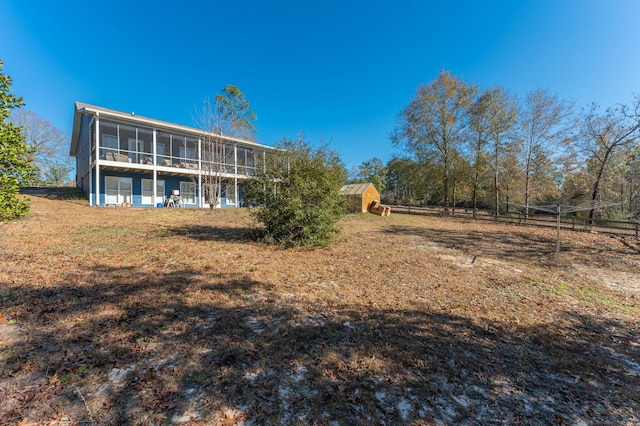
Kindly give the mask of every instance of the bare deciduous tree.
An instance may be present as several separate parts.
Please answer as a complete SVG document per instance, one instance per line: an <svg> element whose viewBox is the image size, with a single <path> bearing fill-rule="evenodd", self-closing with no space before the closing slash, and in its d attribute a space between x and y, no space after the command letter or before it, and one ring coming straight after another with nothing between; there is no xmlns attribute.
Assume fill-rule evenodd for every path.
<svg viewBox="0 0 640 426"><path fill-rule="evenodd" d="M488 155L486 147L488 143L489 118L487 114L491 98L490 91L483 91L474 101L470 109L470 144L472 151L473 176L472 193L473 215L477 218L478 193L480 184L480 174L487 168L488 162Z"/></svg>
<svg viewBox="0 0 640 426"><path fill-rule="evenodd" d="M196 110L195 117L198 127L203 129L200 140L200 151L198 156L200 163L199 172L192 175L192 179L197 183L199 178L204 192L204 199L211 209L215 209L219 205L222 193L222 189L227 179L229 172L226 162L225 149L225 143L221 137L220 122L219 115L215 106L211 102L209 98L205 98L200 108Z"/></svg>
<svg viewBox="0 0 640 426"><path fill-rule="evenodd" d="M453 76L448 72L442 71L436 79L427 85L419 87L416 95L409 104L400 114L400 124L394 133L393 140L396 145L404 144L420 160L430 157L434 157L442 169L442 188L445 210L448 210L450 203L451 171L452 163L459 147L465 139L465 131L468 125L468 111L472 103L475 87L464 82Z"/></svg>
<svg viewBox="0 0 640 426"><path fill-rule="evenodd" d="M516 121L516 100L508 94L500 86L485 92L478 98L471 109L471 124L477 139L475 146L476 156L476 163L480 164L482 152L485 144L490 147L493 171L493 190L496 214L500 211L500 176L502 152L509 139L509 134ZM476 167L476 177L481 170Z"/></svg>
<svg viewBox="0 0 640 426"><path fill-rule="evenodd" d="M11 115L9 121L18 126L22 127L26 141L32 150L32 164L38 169L38 173L33 174L31 185L62 185L69 182L72 169L72 161L68 154L68 143L69 137L47 120L41 117L31 110L23 109L17 109Z"/></svg>
<svg viewBox="0 0 640 426"><path fill-rule="evenodd" d="M532 181L537 171L535 166L545 164L544 158L549 158L552 152L557 152L561 142L565 140L569 129L567 121L571 111L571 106L560 101L554 96L544 90L538 89L527 94L520 108L518 132L522 147L521 152L524 169L524 205L529 206L531 197ZM526 207L525 213L528 217L528 207Z"/></svg>
<svg viewBox="0 0 640 426"><path fill-rule="evenodd" d="M200 142L200 151L199 155L200 165L198 173L191 175L194 181L201 180L205 201L212 210L220 204L223 188L227 187L232 181L231 176L235 173L236 162L234 146L222 138L223 133L232 137L240 137L253 140L255 133L255 128L252 121L256 118L242 92L235 86L228 85L223 89L222 94L217 94L213 105L209 98L204 99L200 108L196 109L195 116L196 125L203 130Z"/></svg>
<svg viewBox="0 0 640 426"><path fill-rule="evenodd" d="M636 97L635 101L631 106L623 105L607 108L604 112L600 112L599 107L594 104L582 115L582 148L594 166L595 175L592 186L591 195L591 201L599 200L602 181L607 171L611 159L618 150L636 141L640 136L640 97ZM593 221L595 210L590 210L589 218Z"/></svg>

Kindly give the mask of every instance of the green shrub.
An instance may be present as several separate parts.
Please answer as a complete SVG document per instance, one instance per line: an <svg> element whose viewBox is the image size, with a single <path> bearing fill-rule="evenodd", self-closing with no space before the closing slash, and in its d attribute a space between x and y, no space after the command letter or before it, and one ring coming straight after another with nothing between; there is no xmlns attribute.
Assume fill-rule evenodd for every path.
<svg viewBox="0 0 640 426"><path fill-rule="evenodd" d="M0 222L11 220L24 215L28 212L29 206L24 200L16 198L21 184L26 183L34 168L31 163L31 150L25 139L21 128L6 122L11 109L25 105L22 99L10 93L12 83L11 78L2 72L3 63L0 59Z"/></svg>
<svg viewBox="0 0 640 426"><path fill-rule="evenodd" d="M278 144L276 152L268 154L262 172L245 185L245 201L252 207L251 214L264 225L264 241L286 247L297 246L315 247L328 244L332 236L339 231L338 222L345 212L343 197L339 195L340 186L346 181L346 172L343 164L338 155L326 147L314 148L302 140L296 142L285 139Z"/></svg>

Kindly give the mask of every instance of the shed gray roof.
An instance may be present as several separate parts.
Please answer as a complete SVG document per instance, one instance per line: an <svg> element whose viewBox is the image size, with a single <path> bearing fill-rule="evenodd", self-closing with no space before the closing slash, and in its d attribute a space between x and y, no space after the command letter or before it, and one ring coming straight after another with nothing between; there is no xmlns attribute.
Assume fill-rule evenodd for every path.
<svg viewBox="0 0 640 426"><path fill-rule="evenodd" d="M340 195L360 195L364 193L369 187L369 186L373 186L371 183L367 182L368 183L348 184L343 186L340 190Z"/></svg>

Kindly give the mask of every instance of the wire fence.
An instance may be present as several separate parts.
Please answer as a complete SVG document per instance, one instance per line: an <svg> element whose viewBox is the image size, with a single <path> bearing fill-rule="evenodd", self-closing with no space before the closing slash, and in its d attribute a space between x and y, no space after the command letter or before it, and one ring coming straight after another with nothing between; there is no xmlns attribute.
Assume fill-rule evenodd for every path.
<svg viewBox="0 0 640 426"><path fill-rule="evenodd" d="M475 215L473 209L457 208L451 208L447 210L443 207L431 206L391 205L393 213L448 217L480 221L491 221L497 223L547 227L557 228L557 216L550 214L529 214L528 216L521 212L502 212L498 214L491 210L476 210ZM563 215L560 219L560 228L581 231L590 231L602 233L627 235L639 237L640 233L640 222L619 221L597 218L592 222L589 218Z"/></svg>

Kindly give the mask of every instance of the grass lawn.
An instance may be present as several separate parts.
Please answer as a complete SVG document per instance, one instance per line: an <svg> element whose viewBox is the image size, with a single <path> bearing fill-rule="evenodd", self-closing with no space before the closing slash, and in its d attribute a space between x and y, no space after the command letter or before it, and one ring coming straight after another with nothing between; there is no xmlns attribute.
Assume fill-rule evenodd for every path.
<svg viewBox="0 0 640 426"><path fill-rule="evenodd" d="M91 208L81 201L31 196L31 212L25 219L0 225L0 418L3 424L197 424L215 425L302 424L362 425L387 424L640 424L640 241L635 238L563 231L561 260L555 258L555 230L406 215L351 215L342 220L343 231L331 247L311 251L274 249L253 240L255 225L245 210L204 211L184 209Z"/></svg>

